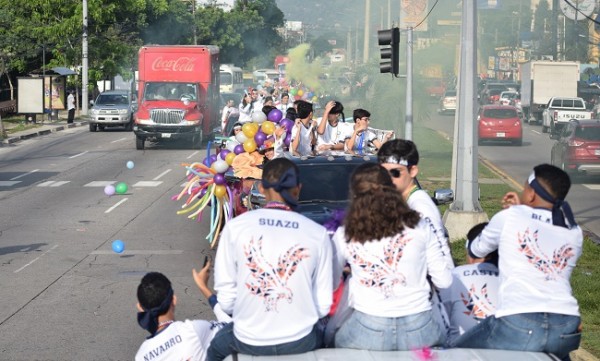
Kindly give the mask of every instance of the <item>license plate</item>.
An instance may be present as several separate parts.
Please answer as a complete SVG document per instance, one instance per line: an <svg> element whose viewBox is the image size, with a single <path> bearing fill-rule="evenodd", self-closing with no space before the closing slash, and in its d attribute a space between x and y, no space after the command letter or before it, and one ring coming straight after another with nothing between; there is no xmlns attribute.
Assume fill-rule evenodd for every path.
<svg viewBox="0 0 600 361"><path fill-rule="evenodd" d="M594 151L595 155L600 156L600 149L597 149Z"/></svg>
<svg viewBox="0 0 600 361"><path fill-rule="evenodd" d="M171 137L171 133L161 133L161 137L164 138L169 138Z"/></svg>
<svg viewBox="0 0 600 361"><path fill-rule="evenodd" d="M506 136L504 132L498 132L497 134L496 132L496 137L500 138L504 138Z"/></svg>

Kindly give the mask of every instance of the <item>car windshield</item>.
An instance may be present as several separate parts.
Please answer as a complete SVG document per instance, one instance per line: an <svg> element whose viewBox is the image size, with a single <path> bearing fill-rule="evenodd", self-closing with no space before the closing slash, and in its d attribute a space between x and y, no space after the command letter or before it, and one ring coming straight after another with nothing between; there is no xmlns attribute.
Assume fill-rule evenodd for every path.
<svg viewBox="0 0 600 361"><path fill-rule="evenodd" d="M456 95L456 91L448 91L445 93L445 97L457 96Z"/></svg>
<svg viewBox="0 0 600 361"><path fill-rule="evenodd" d="M600 127L596 126L592 127L577 127L575 132L575 136L580 139L596 141L600 141Z"/></svg>
<svg viewBox="0 0 600 361"><path fill-rule="evenodd" d="M96 100L96 104L120 104L124 105L128 104L128 99L127 95L115 94L100 94Z"/></svg>
<svg viewBox="0 0 600 361"><path fill-rule="evenodd" d="M313 201L347 201L348 197L350 176L356 165L357 164L339 163L325 164L309 164L305 165L299 164L300 172L300 181L302 185L299 202Z"/></svg>
<svg viewBox="0 0 600 361"><path fill-rule="evenodd" d="M515 109L488 109L484 110L483 116L487 118L493 118L502 119L513 118L517 117L517 113Z"/></svg>

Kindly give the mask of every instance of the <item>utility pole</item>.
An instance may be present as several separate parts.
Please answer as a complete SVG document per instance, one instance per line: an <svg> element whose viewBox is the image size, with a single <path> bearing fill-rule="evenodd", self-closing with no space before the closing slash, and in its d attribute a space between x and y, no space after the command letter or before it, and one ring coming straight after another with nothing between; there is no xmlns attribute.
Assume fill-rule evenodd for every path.
<svg viewBox="0 0 600 361"><path fill-rule="evenodd" d="M82 48L82 115L87 117L88 113L88 7L87 0L83 0L83 25Z"/></svg>
<svg viewBox="0 0 600 361"><path fill-rule="evenodd" d="M387 22L387 28L391 28L391 0L388 0L387 5L388 5L387 8L388 17Z"/></svg>
<svg viewBox="0 0 600 361"><path fill-rule="evenodd" d="M460 66L457 109L455 120L453 159L455 182L455 196L454 201L444 215L444 221L451 240L465 238L468 231L474 225L488 220L479 203L478 164L478 147L475 141L477 132L476 123L477 106L476 97L476 75L477 55L476 51L477 39L476 33L477 15L477 1L462 1L462 18L460 51Z"/></svg>
<svg viewBox="0 0 600 361"><path fill-rule="evenodd" d="M370 0L365 0L365 18L364 27L365 25L364 32L364 41L363 58L363 62L365 65L368 61L369 55L369 40L370 18Z"/></svg>

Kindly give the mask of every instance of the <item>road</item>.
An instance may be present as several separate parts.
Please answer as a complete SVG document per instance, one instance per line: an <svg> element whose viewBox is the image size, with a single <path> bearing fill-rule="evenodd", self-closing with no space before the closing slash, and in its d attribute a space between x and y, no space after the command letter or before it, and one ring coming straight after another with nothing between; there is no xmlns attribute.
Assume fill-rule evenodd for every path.
<svg viewBox="0 0 600 361"><path fill-rule="evenodd" d="M480 156L488 160L513 180L516 185L522 185L532 171L533 166L543 163L550 163L550 151L555 140L550 140L548 134L542 134L540 125L533 125L523 124L523 143L521 147L498 143L488 143L478 147L478 152ZM571 206L578 222L582 227L600 237L600 177L578 178L573 178L573 183L567 199ZM454 115L439 115L434 113L425 123L427 127L443 132L453 139L454 127Z"/></svg>
<svg viewBox="0 0 600 361"><path fill-rule="evenodd" d="M147 334L136 323L136 288L142 276L149 271L160 270L170 278L178 298L177 315L181 318L201 318L214 319L212 312L193 282L191 270L202 263L205 254L212 254L205 239L208 227L207 219L199 223L175 214L181 205L170 198L181 191L184 180L184 170L180 162L201 161L206 152L174 147L152 147L144 151L135 151L134 135L130 132L118 131L91 133L84 128L72 128L64 131L20 142L0 149L0 265L3 276L0 281L0 360L42 359L53 360L130 360ZM130 187L125 194L109 196L104 194L104 185L113 182L126 182ZM112 240L122 239L126 249L121 255L111 250ZM126 168L127 161L134 161L134 169Z"/></svg>

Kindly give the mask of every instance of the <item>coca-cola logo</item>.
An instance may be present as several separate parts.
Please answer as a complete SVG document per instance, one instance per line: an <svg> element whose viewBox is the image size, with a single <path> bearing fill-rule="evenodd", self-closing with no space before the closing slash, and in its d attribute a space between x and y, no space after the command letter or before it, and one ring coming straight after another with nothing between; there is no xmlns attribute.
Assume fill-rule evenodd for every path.
<svg viewBox="0 0 600 361"><path fill-rule="evenodd" d="M176 59L163 59L162 57L158 57L153 61L152 66L152 70L172 71L177 72L190 72L194 70L194 59L189 57L180 57Z"/></svg>

